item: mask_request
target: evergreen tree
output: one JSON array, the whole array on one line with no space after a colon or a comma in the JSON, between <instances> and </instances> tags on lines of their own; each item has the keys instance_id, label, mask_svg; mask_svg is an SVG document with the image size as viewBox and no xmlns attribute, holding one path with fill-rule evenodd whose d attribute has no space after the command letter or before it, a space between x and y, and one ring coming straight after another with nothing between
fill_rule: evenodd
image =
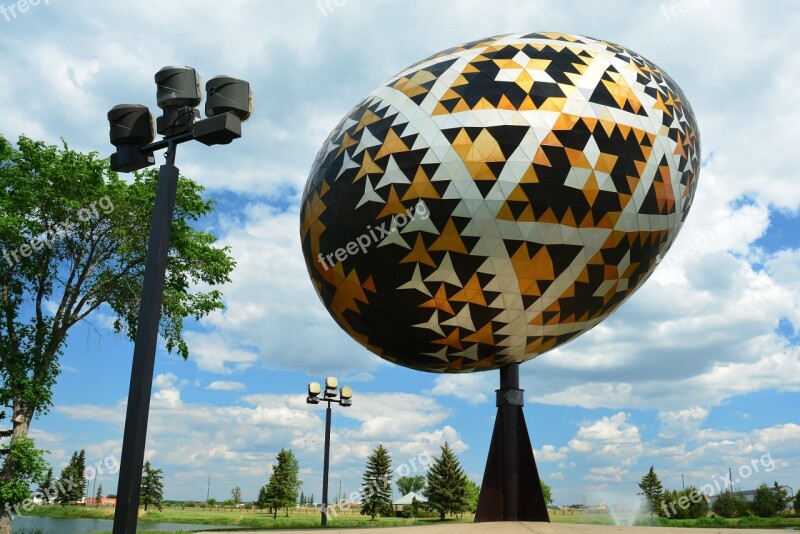
<instances>
[{"instance_id":1,"label":"evergreen tree","mask_svg":"<svg viewBox=\"0 0 800 534\"><path fill-rule=\"evenodd\" d=\"M663 499L664 490L661 482L652 465L647 474L643 476L641 480L638 484L644 495L651 515L659 510L660 504Z\"/></svg>"},{"instance_id":2,"label":"evergreen tree","mask_svg":"<svg viewBox=\"0 0 800 534\"><path fill-rule=\"evenodd\" d=\"M277 512L279 508L285 508L287 518L288 516L288 508L296 505L298 492L303 483L298 479L299 471L299 463L291 450L281 449L277 456L277 463L273 467L273 472L270 478L265 496L265 502L274 512L273 518L277 518Z\"/></svg>"},{"instance_id":3,"label":"evergreen tree","mask_svg":"<svg viewBox=\"0 0 800 534\"><path fill-rule=\"evenodd\" d=\"M798 491L795 495L794 503L793 504L793 508L795 512L796 513L800 514L800 490L798 490Z\"/></svg>"},{"instance_id":4,"label":"evergreen tree","mask_svg":"<svg viewBox=\"0 0 800 534\"><path fill-rule=\"evenodd\" d=\"M257 501L257 505L259 509L263 509L269 507L269 502L270 498L268 485L265 485L260 488Z\"/></svg>"},{"instance_id":5,"label":"evergreen tree","mask_svg":"<svg viewBox=\"0 0 800 534\"><path fill-rule=\"evenodd\" d=\"M663 499L657 511L659 516L666 517L669 519L698 519L707 515L708 509L708 505L705 499L699 491L691 485L682 490L666 490L663 495Z\"/></svg>"},{"instance_id":6,"label":"evergreen tree","mask_svg":"<svg viewBox=\"0 0 800 534\"><path fill-rule=\"evenodd\" d=\"M153 469L149 461L146 461L143 467L143 473L141 481L140 499L140 503L144 505L145 512L150 505L157 507L159 511L162 510L163 492L163 471L160 469Z\"/></svg>"},{"instance_id":7,"label":"evergreen tree","mask_svg":"<svg viewBox=\"0 0 800 534\"><path fill-rule=\"evenodd\" d=\"M57 496L57 488L55 480L53 477L53 469L49 468L37 490L38 493L42 495L42 499L49 505Z\"/></svg>"},{"instance_id":8,"label":"evergreen tree","mask_svg":"<svg viewBox=\"0 0 800 534\"><path fill-rule=\"evenodd\" d=\"M734 493L731 491L726 491L719 494L712 505L712 509L715 514L727 518L734 518L743 516L747 514L749 510L750 504L744 496L740 493Z\"/></svg>"},{"instance_id":9,"label":"evergreen tree","mask_svg":"<svg viewBox=\"0 0 800 534\"><path fill-rule=\"evenodd\" d=\"M98 485L97 491L95 497L95 505L100 505L103 497L103 488L102 483Z\"/></svg>"},{"instance_id":10,"label":"evergreen tree","mask_svg":"<svg viewBox=\"0 0 800 534\"><path fill-rule=\"evenodd\" d=\"M81 450L80 452L76 451L72 454L69 464L63 469L57 486L58 494L55 501L61 504L72 504L80 502L85 496L84 490L87 482L85 475L85 451Z\"/></svg>"},{"instance_id":11,"label":"evergreen tree","mask_svg":"<svg viewBox=\"0 0 800 534\"><path fill-rule=\"evenodd\" d=\"M391 458L386 448L380 443L377 448L368 457L365 471L362 477L362 501L361 514L370 516L373 521L378 516L389 516L394 514L392 503L392 475Z\"/></svg>"},{"instance_id":12,"label":"evergreen tree","mask_svg":"<svg viewBox=\"0 0 800 534\"><path fill-rule=\"evenodd\" d=\"M428 507L438 512L440 516L440 520L444 520L446 513L456 514L469 509L468 490L468 479L461 466L457 457L446 441L441 450L441 456L434 459L427 473L425 495L428 499Z\"/></svg>"},{"instance_id":13,"label":"evergreen tree","mask_svg":"<svg viewBox=\"0 0 800 534\"><path fill-rule=\"evenodd\" d=\"M753 513L761 517L770 517L776 514L777 508L776 496L773 492L767 485L763 483L757 487L753 500L750 506Z\"/></svg>"},{"instance_id":14,"label":"evergreen tree","mask_svg":"<svg viewBox=\"0 0 800 534\"><path fill-rule=\"evenodd\" d=\"M306 504L305 496L303 492L301 491L299 499L299 503L301 506L305 506Z\"/></svg>"},{"instance_id":15,"label":"evergreen tree","mask_svg":"<svg viewBox=\"0 0 800 534\"><path fill-rule=\"evenodd\" d=\"M776 480L772 489L775 495L777 513L782 514L786 509L787 505L790 501L789 498L788 493L784 487L779 485Z\"/></svg>"}]
</instances>

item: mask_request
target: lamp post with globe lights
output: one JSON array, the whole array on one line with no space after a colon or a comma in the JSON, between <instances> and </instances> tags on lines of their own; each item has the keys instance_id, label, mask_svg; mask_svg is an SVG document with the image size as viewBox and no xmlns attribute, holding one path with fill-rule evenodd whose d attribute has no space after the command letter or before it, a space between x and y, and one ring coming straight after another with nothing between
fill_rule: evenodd
<instances>
[{"instance_id":1,"label":"lamp post with globe lights","mask_svg":"<svg viewBox=\"0 0 800 534\"><path fill-rule=\"evenodd\" d=\"M330 441L331 419L332 415L331 404L333 403L338 404L344 407L348 407L352 405L352 388L348 386L343 386L337 390L338 386L338 380L334 377L327 377L325 380L325 389L323 393L321 386L318 382L312 382L308 384L308 391L307 404L318 404L321 402L327 402L324 450L323 485L322 507L321 514L321 526L327 526L328 502L328 484Z\"/></svg>"},{"instance_id":2,"label":"lamp post with globe lights","mask_svg":"<svg viewBox=\"0 0 800 534\"><path fill-rule=\"evenodd\" d=\"M110 142L117 148L110 160L111 169L120 172L133 172L155 164L154 151L166 149L166 163L160 167L152 216L135 342L121 458L113 534L135 534L137 525L139 498L159 323L160 319L173 213L175 208L179 170L174 164L177 145L194 139L206 145L227 144L241 136L241 124L252 114L252 94L248 82L224 76L213 77L206 85L206 119L201 119L197 107L203 99L200 77L192 67L164 67L156 73L157 103L164 113L155 122L147 106L125 104L114 106L108 113ZM153 143L156 132L164 138Z\"/></svg>"}]
</instances>

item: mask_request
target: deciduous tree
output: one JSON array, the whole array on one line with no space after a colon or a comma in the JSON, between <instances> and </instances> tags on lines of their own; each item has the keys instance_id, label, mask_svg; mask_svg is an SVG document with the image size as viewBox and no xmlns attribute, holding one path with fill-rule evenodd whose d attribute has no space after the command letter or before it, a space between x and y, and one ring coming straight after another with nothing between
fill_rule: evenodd
<instances>
[{"instance_id":1,"label":"deciduous tree","mask_svg":"<svg viewBox=\"0 0 800 534\"><path fill-rule=\"evenodd\" d=\"M0 135L0 319L0 405L12 409L12 437L25 437L35 416L46 412L52 404L52 390L59 372L58 361L72 327L103 306L114 318L114 330L135 339L147 244L158 171L153 168L137 174L131 181L121 180L97 154L85 154L70 150L65 142L58 148L20 136L16 147ZM227 282L234 264L226 249L214 247L215 237L191 227L193 222L212 211L212 202L202 198L202 187L183 177L178 186L160 328L167 349L188 358L189 351L182 335L184 320L189 317L198 319L222 307L221 294L218 290L192 291L197 287L210 287ZM0 484L12 482L18 476L7 456L0 474ZM0 511L0 534L10 534L10 517L6 511Z\"/></svg>"}]
</instances>

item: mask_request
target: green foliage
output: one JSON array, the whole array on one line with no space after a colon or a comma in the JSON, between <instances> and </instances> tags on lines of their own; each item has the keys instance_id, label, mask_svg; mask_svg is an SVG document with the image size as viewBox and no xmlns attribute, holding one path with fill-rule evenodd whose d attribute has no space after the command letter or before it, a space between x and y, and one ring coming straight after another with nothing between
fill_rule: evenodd
<instances>
[{"instance_id":1,"label":"green foliage","mask_svg":"<svg viewBox=\"0 0 800 534\"><path fill-rule=\"evenodd\" d=\"M542 480L540 478L540 484L546 505L551 505L553 501L552 496L551 487Z\"/></svg>"},{"instance_id":2,"label":"green foliage","mask_svg":"<svg viewBox=\"0 0 800 534\"><path fill-rule=\"evenodd\" d=\"M467 483L467 497L468 507L467 511L471 513L476 513L480 494L480 487L472 480L468 478Z\"/></svg>"},{"instance_id":3,"label":"green foliage","mask_svg":"<svg viewBox=\"0 0 800 534\"><path fill-rule=\"evenodd\" d=\"M719 494L713 504L712 509L715 514L727 518L735 518L744 516L748 514L750 509L750 504L742 494L737 492L726 491Z\"/></svg>"},{"instance_id":4,"label":"green foliage","mask_svg":"<svg viewBox=\"0 0 800 534\"><path fill-rule=\"evenodd\" d=\"M34 440L26 437L15 437L2 446L6 459L4 465L4 469L12 470L13 476L0 478L0 508L13 507L31 497L30 485L43 480L47 466L43 456L44 451L36 449Z\"/></svg>"},{"instance_id":5,"label":"green foliage","mask_svg":"<svg viewBox=\"0 0 800 534\"><path fill-rule=\"evenodd\" d=\"M97 491L95 497L95 505L100 505L103 497L103 488L102 483L98 485Z\"/></svg>"},{"instance_id":6,"label":"green foliage","mask_svg":"<svg viewBox=\"0 0 800 534\"><path fill-rule=\"evenodd\" d=\"M787 507L790 502L789 494L785 487L781 486L776 480L771 490L774 492L776 504L776 510L778 514L784 513Z\"/></svg>"},{"instance_id":7,"label":"green foliage","mask_svg":"<svg viewBox=\"0 0 800 534\"><path fill-rule=\"evenodd\" d=\"M73 453L69 463L62 471L58 484L58 494L55 501L60 504L72 504L80 502L85 496L84 489L87 483L85 475L86 467L85 454L85 450L81 450Z\"/></svg>"},{"instance_id":8,"label":"green foliage","mask_svg":"<svg viewBox=\"0 0 800 534\"><path fill-rule=\"evenodd\" d=\"M638 485L642 491L648 504L648 508L650 513L658 512L660 508L660 504L663 499L663 487L661 482L652 465L647 474L644 475Z\"/></svg>"},{"instance_id":9,"label":"green foliage","mask_svg":"<svg viewBox=\"0 0 800 534\"><path fill-rule=\"evenodd\" d=\"M468 479L461 466L457 457L446 441L441 450L441 454L438 458L434 458L427 473L426 480L425 495L428 499L427 507L439 513L440 520L444 520L446 513L457 514L469 509L468 490Z\"/></svg>"},{"instance_id":10,"label":"green foliage","mask_svg":"<svg viewBox=\"0 0 800 534\"><path fill-rule=\"evenodd\" d=\"M675 520L680 519L697 519L706 516L708 511L708 505L702 494L694 486L690 486L682 490L668 490L664 492L662 501L657 511L659 516Z\"/></svg>"},{"instance_id":11,"label":"green foliage","mask_svg":"<svg viewBox=\"0 0 800 534\"><path fill-rule=\"evenodd\" d=\"M234 502L234 504L238 504L243 501L242 500L242 492L241 488L238 486L231 490L231 495Z\"/></svg>"},{"instance_id":12,"label":"green foliage","mask_svg":"<svg viewBox=\"0 0 800 534\"><path fill-rule=\"evenodd\" d=\"M414 496L410 505L404 505L402 512L402 517L407 518L415 518L420 516L420 508L418 500Z\"/></svg>"},{"instance_id":13,"label":"green foliage","mask_svg":"<svg viewBox=\"0 0 800 534\"><path fill-rule=\"evenodd\" d=\"M767 485L762 483L757 488L752 503L750 503L750 508L753 513L760 517L770 517L776 514L777 510L778 510L776 496L774 492Z\"/></svg>"},{"instance_id":14,"label":"green foliage","mask_svg":"<svg viewBox=\"0 0 800 534\"><path fill-rule=\"evenodd\" d=\"M365 471L362 477L362 487L361 491L362 499L361 515L369 515L372 521L378 516L389 516L394 515L392 504L392 475L391 458L386 448L380 443L377 448L368 457Z\"/></svg>"},{"instance_id":15,"label":"green foliage","mask_svg":"<svg viewBox=\"0 0 800 534\"><path fill-rule=\"evenodd\" d=\"M419 494L424 490L425 482L425 477L421 475L414 476L404 476L398 477L395 483L401 496L403 496L411 492Z\"/></svg>"},{"instance_id":16,"label":"green foliage","mask_svg":"<svg viewBox=\"0 0 800 534\"><path fill-rule=\"evenodd\" d=\"M0 244L0 284L4 288L0 300L0 405L14 406L14 417L22 416L23 434L34 415L47 411L52 402L52 388L59 372L58 359L71 328L105 303L116 314L115 329L134 340L150 223L158 172L155 168L136 174L131 182L120 179L96 153L84 154L69 149L65 142L58 148L21 136L16 147L0 135ZM212 211L212 203L202 198L203 187L183 177L178 186L160 331L168 349L188 358L188 348L181 334L186 317L199 318L222 307L221 294L218 290L190 293L190 288L218 285L227 282L234 265L226 249L213 247L216 238L189 225ZM52 304L55 313L44 310Z\"/></svg>"},{"instance_id":17,"label":"green foliage","mask_svg":"<svg viewBox=\"0 0 800 534\"><path fill-rule=\"evenodd\" d=\"M54 500L57 495L57 489L55 480L53 476L53 469L49 468L40 483L37 489L37 493L39 493L44 501L49 504Z\"/></svg>"},{"instance_id":18,"label":"green foliage","mask_svg":"<svg viewBox=\"0 0 800 534\"><path fill-rule=\"evenodd\" d=\"M160 469L153 469L149 461L146 461L143 467L143 472L141 481L140 502L144 507L144 511L148 511L148 506L156 506L160 512L162 510L163 492L163 471Z\"/></svg>"},{"instance_id":19,"label":"green foliage","mask_svg":"<svg viewBox=\"0 0 800 534\"><path fill-rule=\"evenodd\" d=\"M273 509L275 519L278 508L285 508L288 517L288 507L294 507L297 501L298 493L302 484L298 477L299 473L299 463L292 451L282 448L277 457L277 462L273 467L273 471L268 484L263 490L263 506ZM260 493L258 502L262 502L262 494Z\"/></svg>"}]
</instances>

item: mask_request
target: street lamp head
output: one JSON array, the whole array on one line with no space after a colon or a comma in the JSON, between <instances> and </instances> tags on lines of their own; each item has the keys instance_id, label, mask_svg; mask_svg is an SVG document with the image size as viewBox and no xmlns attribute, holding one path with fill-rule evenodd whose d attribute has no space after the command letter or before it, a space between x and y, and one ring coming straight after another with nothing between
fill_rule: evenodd
<instances>
[{"instance_id":1,"label":"street lamp head","mask_svg":"<svg viewBox=\"0 0 800 534\"><path fill-rule=\"evenodd\" d=\"M157 87L157 106L164 110L171 107L182 107L187 106L191 108L197 107L202 100L201 80L195 69L190 67L168 66L159 70L154 76Z\"/></svg>"},{"instance_id":2,"label":"street lamp head","mask_svg":"<svg viewBox=\"0 0 800 534\"><path fill-rule=\"evenodd\" d=\"M109 135L111 144L117 147L124 145L144 145L152 142L155 134L155 129L152 115L146 106L135 104L120 104L112 108L107 115L110 128Z\"/></svg>"},{"instance_id":3,"label":"street lamp head","mask_svg":"<svg viewBox=\"0 0 800 534\"><path fill-rule=\"evenodd\" d=\"M344 386L340 388L340 403L342 407L347 407L352 405L352 398L353 394L351 386Z\"/></svg>"},{"instance_id":4,"label":"street lamp head","mask_svg":"<svg viewBox=\"0 0 800 534\"><path fill-rule=\"evenodd\" d=\"M218 76L209 80L206 85L207 96L205 109L207 118L226 113L231 113L243 122L249 118L253 109L253 98L250 84L246 81L226 76Z\"/></svg>"},{"instance_id":5,"label":"street lamp head","mask_svg":"<svg viewBox=\"0 0 800 534\"><path fill-rule=\"evenodd\" d=\"M338 382L337 378L332 376L325 379L325 398L331 398L336 397L337 394Z\"/></svg>"},{"instance_id":6,"label":"street lamp head","mask_svg":"<svg viewBox=\"0 0 800 534\"><path fill-rule=\"evenodd\" d=\"M145 154L139 149L153 140L154 136L154 127L152 115L147 107L142 105L121 104L113 107L108 113L110 143L116 147L116 152L112 154L110 163L112 170L120 172L131 172L156 164L152 153Z\"/></svg>"},{"instance_id":7,"label":"street lamp head","mask_svg":"<svg viewBox=\"0 0 800 534\"><path fill-rule=\"evenodd\" d=\"M310 382L308 385L308 395L311 397L316 397L320 395L321 391L321 387L319 383L317 382Z\"/></svg>"},{"instance_id":8,"label":"street lamp head","mask_svg":"<svg viewBox=\"0 0 800 534\"><path fill-rule=\"evenodd\" d=\"M157 130L160 135L169 136L185 133L191 130L195 120L199 118L199 110L195 109L200 103L202 99L201 80L194 68L170 66L162 68L154 76L157 87L157 104L163 111L163 115L157 118Z\"/></svg>"}]
</instances>

